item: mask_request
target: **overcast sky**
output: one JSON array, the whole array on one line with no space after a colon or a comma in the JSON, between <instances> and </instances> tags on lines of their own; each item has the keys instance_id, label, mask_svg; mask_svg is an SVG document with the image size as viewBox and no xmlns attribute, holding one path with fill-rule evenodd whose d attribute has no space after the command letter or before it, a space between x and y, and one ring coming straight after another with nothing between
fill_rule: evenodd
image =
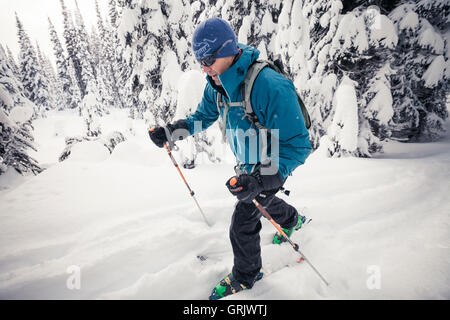
<instances>
[{"instance_id":1,"label":"overcast sky","mask_svg":"<svg viewBox=\"0 0 450 320\"><path fill-rule=\"evenodd\" d=\"M47 17L50 17L57 31L60 40L64 46L64 41L62 35L63 30L62 23L63 21L60 0L0 0L0 42L6 50L6 45L10 48L16 59L19 52L19 47L17 37L17 30L15 16L16 11L24 27L34 46L37 40L42 51L54 62L53 47L50 40ZM92 25L96 25L95 0L77 0L82 15L89 33L91 30ZM108 11L108 0L98 0L99 6L104 19ZM75 9L75 0L64 0L66 7L71 11Z\"/></svg>"}]
</instances>

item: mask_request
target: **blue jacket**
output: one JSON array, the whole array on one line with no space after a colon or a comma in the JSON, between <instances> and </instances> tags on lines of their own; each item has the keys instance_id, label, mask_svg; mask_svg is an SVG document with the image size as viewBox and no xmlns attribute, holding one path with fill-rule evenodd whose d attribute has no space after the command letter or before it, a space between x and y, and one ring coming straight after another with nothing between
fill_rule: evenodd
<instances>
[{"instance_id":1,"label":"blue jacket","mask_svg":"<svg viewBox=\"0 0 450 320\"><path fill-rule=\"evenodd\" d=\"M311 145L309 139L309 134L306 128L293 83L275 71L270 68L264 68L258 76L254 84L252 95L252 106L261 124L268 129L280 129L272 133L278 141L278 153L271 152L271 144L269 140L269 155L273 163L277 164L280 175L284 180L296 168L305 162L311 151ZM252 167L261 160L259 141L259 130L247 120L243 107L230 107L225 123L227 136L231 148L238 161L249 174ZM219 76L224 91L223 100L230 102L242 102L240 84L245 78L248 68L259 56L259 51L252 47L240 44L238 45L242 50L242 56L226 72ZM208 82L204 91L203 97L195 113L187 118L186 122L191 134L195 134L206 129L214 123L219 117L216 101L218 87L208 75ZM223 108L221 108L219 116L223 117ZM197 121L201 121L201 126L193 124ZM268 140L272 139L270 134Z\"/></svg>"}]
</instances>

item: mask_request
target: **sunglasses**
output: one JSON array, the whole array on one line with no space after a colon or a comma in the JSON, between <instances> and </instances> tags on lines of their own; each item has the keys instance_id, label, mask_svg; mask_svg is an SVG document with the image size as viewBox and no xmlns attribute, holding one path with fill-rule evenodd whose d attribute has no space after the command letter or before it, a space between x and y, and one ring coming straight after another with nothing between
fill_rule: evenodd
<instances>
[{"instance_id":1,"label":"sunglasses","mask_svg":"<svg viewBox=\"0 0 450 320\"><path fill-rule=\"evenodd\" d=\"M204 66L208 67L214 64L215 63L217 54L227 45L231 42L233 41L230 39L223 43L223 45L211 55L208 56L204 58L199 61L202 66Z\"/></svg>"}]
</instances>

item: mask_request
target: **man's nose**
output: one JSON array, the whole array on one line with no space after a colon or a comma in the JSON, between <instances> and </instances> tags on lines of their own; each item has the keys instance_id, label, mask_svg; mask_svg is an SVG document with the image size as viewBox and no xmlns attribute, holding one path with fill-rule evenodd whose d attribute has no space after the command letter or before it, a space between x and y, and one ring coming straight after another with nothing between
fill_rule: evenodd
<instances>
[{"instance_id":1,"label":"man's nose","mask_svg":"<svg viewBox=\"0 0 450 320\"><path fill-rule=\"evenodd\" d=\"M202 68L204 72L207 72L211 70L211 67L210 66L206 66L202 65Z\"/></svg>"}]
</instances>

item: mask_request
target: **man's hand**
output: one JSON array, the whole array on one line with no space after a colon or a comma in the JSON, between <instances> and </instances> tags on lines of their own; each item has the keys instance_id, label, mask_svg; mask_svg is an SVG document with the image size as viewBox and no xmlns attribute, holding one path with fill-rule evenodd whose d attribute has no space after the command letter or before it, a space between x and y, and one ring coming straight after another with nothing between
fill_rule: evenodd
<instances>
[{"instance_id":1,"label":"man's hand","mask_svg":"<svg viewBox=\"0 0 450 320\"><path fill-rule=\"evenodd\" d=\"M246 203L251 203L253 199L257 196L263 191L277 191L281 188L284 183L284 181L279 173L272 175L262 175L258 172L250 175L244 174L237 177L233 177L228 180L226 184L230 192L240 200Z\"/></svg>"},{"instance_id":2,"label":"man's hand","mask_svg":"<svg viewBox=\"0 0 450 320\"><path fill-rule=\"evenodd\" d=\"M166 127L155 127L149 130L149 134L150 138L158 147L163 148L165 143L170 139L174 141L182 140L190 135L187 125L185 120L179 120L172 124L167 124ZM170 133L171 137L167 137L166 131Z\"/></svg>"},{"instance_id":3,"label":"man's hand","mask_svg":"<svg viewBox=\"0 0 450 320\"><path fill-rule=\"evenodd\" d=\"M237 177L230 178L227 182L226 185L231 193L235 196L241 201L247 203L251 203L253 199L255 199L263 190L261 185L257 178L251 175L244 174Z\"/></svg>"},{"instance_id":4,"label":"man's hand","mask_svg":"<svg viewBox=\"0 0 450 320\"><path fill-rule=\"evenodd\" d=\"M149 135L154 144L158 146L159 148L163 148L165 142L166 143L168 140L165 131L164 127L155 127L149 130Z\"/></svg>"}]
</instances>

